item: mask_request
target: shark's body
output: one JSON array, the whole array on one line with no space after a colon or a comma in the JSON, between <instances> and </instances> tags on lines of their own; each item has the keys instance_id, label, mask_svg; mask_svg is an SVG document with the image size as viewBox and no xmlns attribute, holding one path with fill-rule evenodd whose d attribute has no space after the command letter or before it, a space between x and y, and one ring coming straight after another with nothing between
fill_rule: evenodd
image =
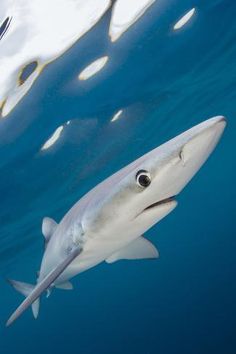
<instances>
[{"instance_id":1,"label":"shark's body","mask_svg":"<svg viewBox=\"0 0 236 354\"><path fill-rule=\"evenodd\" d=\"M104 261L111 263L119 259L158 258L158 250L142 236L146 231L169 213L176 207L177 203L174 199L200 168L216 146L227 123L223 117L215 117L204 122L187 131L143 156L107 179L89 192L71 208L58 225L52 219L44 218L42 230L47 243L42 261L36 287L15 281L11 281L14 287L26 296L25 300L9 319L7 325L11 324L27 307L33 304L33 313L37 316L40 296L43 292L54 287L67 289L72 288L68 280L78 274Z\"/></svg>"}]
</instances>

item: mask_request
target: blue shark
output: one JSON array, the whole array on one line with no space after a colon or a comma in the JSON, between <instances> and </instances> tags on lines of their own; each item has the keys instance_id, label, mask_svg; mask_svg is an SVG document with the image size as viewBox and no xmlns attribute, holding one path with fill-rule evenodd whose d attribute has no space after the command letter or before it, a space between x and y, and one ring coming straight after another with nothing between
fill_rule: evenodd
<instances>
[{"instance_id":1,"label":"blue shark","mask_svg":"<svg viewBox=\"0 0 236 354\"><path fill-rule=\"evenodd\" d=\"M72 289L70 279L104 261L111 263L123 259L153 259L158 258L159 253L156 247L143 236L145 232L174 210L177 205L176 197L206 161L216 146L226 126L226 119L220 115L205 121L149 152L105 180L94 188L83 197L68 211L59 224L50 218L44 218L42 226L42 232L45 238L45 249L37 281L35 286L12 280L10 281L14 288L23 294L26 298L7 321L7 327L12 323L31 305L34 316L38 317L40 296L45 292L50 293L53 288Z\"/></svg>"}]
</instances>

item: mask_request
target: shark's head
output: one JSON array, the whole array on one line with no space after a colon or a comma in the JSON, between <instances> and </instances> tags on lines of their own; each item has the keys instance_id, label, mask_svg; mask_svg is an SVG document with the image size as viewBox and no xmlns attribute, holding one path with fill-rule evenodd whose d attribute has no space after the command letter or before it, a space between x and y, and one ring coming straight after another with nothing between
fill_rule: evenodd
<instances>
[{"instance_id":1,"label":"shark's head","mask_svg":"<svg viewBox=\"0 0 236 354\"><path fill-rule=\"evenodd\" d=\"M109 251L109 246L116 247L141 235L172 211L177 205L176 197L185 186L202 166L216 146L226 126L226 119L220 116L208 120L194 127L146 154L113 175L98 185L77 202L67 214L56 228L45 252L41 270L41 277L48 273L48 269L52 269L72 251L74 247L86 248L87 240L99 239L103 238L107 240L106 247Z\"/></svg>"},{"instance_id":2,"label":"shark's head","mask_svg":"<svg viewBox=\"0 0 236 354\"><path fill-rule=\"evenodd\" d=\"M172 211L177 205L176 197L196 173L207 159L217 144L226 125L226 119L220 116L208 120L194 127L146 154L113 175L98 185L77 202L60 223L47 247L45 257L53 267L58 261L58 257L62 258L76 246L83 248L88 239L92 239L100 235L104 237L108 236L110 241L120 242L122 238L126 239L138 237ZM45 266L46 272L49 266ZM55 257L51 256L55 253Z\"/></svg>"},{"instance_id":3,"label":"shark's head","mask_svg":"<svg viewBox=\"0 0 236 354\"><path fill-rule=\"evenodd\" d=\"M82 221L83 229L89 233L95 234L100 231L104 231L112 226L112 230L120 229L122 225L133 228L135 233L136 231L144 232L174 209L177 204L175 198L196 173L207 159L217 144L221 136L226 125L226 121L224 117L220 116L208 120L196 126L164 144L148 153L121 170L100 184L88 194L89 200L83 214Z\"/></svg>"}]
</instances>

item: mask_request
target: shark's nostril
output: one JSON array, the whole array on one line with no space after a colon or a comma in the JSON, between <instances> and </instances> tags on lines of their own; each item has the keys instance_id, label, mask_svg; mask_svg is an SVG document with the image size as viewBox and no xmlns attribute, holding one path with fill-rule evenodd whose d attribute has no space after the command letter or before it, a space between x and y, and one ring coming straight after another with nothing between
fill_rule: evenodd
<instances>
[{"instance_id":1,"label":"shark's nostril","mask_svg":"<svg viewBox=\"0 0 236 354\"><path fill-rule=\"evenodd\" d=\"M179 153L179 157L184 167L185 164L185 161L184 148L182 148Z\"/></svg>"}]
</instances>

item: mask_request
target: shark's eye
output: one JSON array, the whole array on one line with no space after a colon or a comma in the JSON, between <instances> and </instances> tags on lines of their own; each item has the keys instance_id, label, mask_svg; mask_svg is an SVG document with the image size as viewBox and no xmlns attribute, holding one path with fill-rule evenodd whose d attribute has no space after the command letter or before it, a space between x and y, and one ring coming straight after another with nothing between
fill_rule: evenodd
<instances>
[{"instance_id":1,"label":"shark's eye","mask_svg":"<svg viewBox=\"0 0 236 354\"><path fill-rule=\"evenodd\" d=\"M137 172L136 177L136 181L139 186L147 188L145 187L148 187L151 183L151 178L149 172L148 172L145 170L141 170Z\"/></svg>"}]
</instances>

